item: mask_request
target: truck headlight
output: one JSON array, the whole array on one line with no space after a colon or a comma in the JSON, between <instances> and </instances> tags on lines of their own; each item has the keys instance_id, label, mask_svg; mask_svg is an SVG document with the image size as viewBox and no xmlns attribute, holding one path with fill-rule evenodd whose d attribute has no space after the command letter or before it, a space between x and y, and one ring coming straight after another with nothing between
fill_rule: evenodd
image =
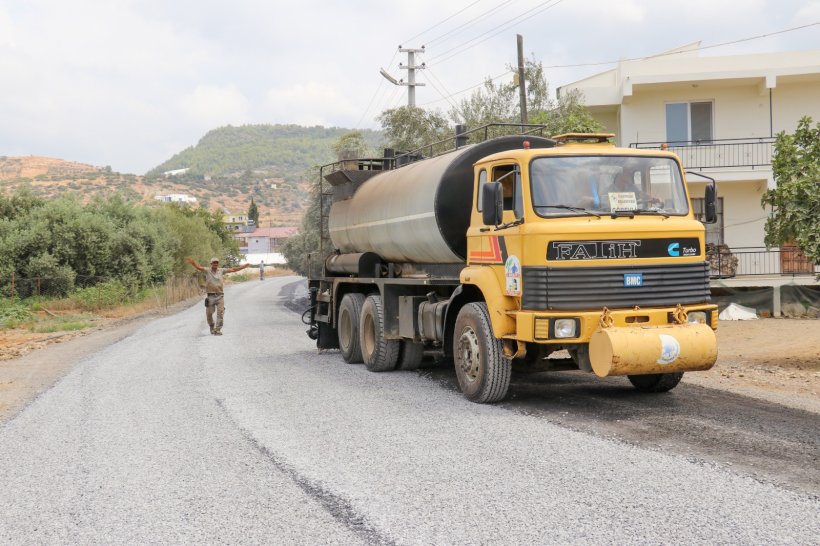
<instances>
[{"instance_id":1,"label":"truck headlight","mask_svg":"<svg viewBox=\"0 0 820 546\"><path fill-rule=\"evenodd\" d=\"M692 323L704 324L708 324L707 321L707 313L704 311L693 311L688 313L688 318L687 322Z\"/></svg>"},{"instance_id":2,"label":"truck headlight","mask_svg":"<svg viewBox=\"0 0 820 546\"><path fill-rule=\"evenodd\" d=\"M577 319L573 318L560 318L554 320L554 334L555 338L573 338L577 337Z\"/></svg>"}]
</instances>

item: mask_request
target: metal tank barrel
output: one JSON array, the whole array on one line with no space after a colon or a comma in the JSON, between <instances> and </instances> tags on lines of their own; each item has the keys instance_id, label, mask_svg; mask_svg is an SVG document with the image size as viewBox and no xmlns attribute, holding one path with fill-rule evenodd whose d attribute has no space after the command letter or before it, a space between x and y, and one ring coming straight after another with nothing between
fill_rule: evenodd
<instances>
[{"instance_id":1,"label":"metal tank barrel","mask_svg":"<svg viewBox=\"0 0 820 546\"><path fill-rule=\"evenodd\" d=\"M473 165L483 157L506 150L522 148L524 141L529 141L532 148L554 147L554 141L543 137L516 135L502 137L463 147L450 152L378 174L363 182L349 198L334 202L330 210L329 229L332 243L342 254L373 252L386 261L435 264L462 263L466 257L466 232L469 225L473 199Z\"/></svg>"}]
</instances>

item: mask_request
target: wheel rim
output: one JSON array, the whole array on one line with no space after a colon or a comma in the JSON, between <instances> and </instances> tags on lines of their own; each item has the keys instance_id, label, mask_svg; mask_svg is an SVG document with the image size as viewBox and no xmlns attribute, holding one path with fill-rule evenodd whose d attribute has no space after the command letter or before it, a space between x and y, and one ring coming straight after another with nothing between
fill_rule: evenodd
<instances>
[{"instance_id":1,"label":"wheel rim","mask_svg":"<svg viewBox=\"0 0 820 546\"><path fill-rule=\"evenodd\" d=\"M350 346L352 338L352 321L349 313L343 310L340 314L339 321L339 332L340 344L346 351Z\"/></svg>"},{"instance_id":2,"label":"wheel rim","mask_svg":"<svg viewBox=\"0 0 820 546\"><path fill-rule=\"evenodd\" d=\"M369 314L365 314L363 322L363 338L364 344L363 348L365 353L369 356L373 353L375 346L375 330L373 317Z\"/></svg>"},{"instance_id":3,"label":"wheel rim","mask_svg":"<svg viewBox=\"0 0 820 546\"><path fill-rule=\"evenodd\" d=\"M470 382L477 380L481 366L481 354L477 336L471 327L466 327L462 332L459 342L458 352L460 357L459 362L459 367L466 379Z\"/></svg>"}]
</instances>

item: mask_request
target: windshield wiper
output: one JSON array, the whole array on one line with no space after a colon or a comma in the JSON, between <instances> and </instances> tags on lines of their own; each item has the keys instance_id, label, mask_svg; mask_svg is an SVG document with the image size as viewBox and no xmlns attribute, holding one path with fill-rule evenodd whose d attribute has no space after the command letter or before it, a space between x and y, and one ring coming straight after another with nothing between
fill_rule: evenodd
<instances>
[{"instance_id":1,"label":"windshield wiper","mask_svg":"<svg viewBox=\"0 0 820 546\"><path fill-rule=\"evenodd\" d=\"M636 209L631 212L640 213L655 213L663 216L666 218L670 218L668 217L672 216L663 210L658 208L652 208L648 209Z\"/></svg>"},{"instance_id":2,"label":"windshield wiper","mask_svg":"<svg viewBox=\"0 0 820 546\"><path fill-rule=\"evenodd\" d=\"M555 208L573 211L574 212L582 212L588 215L596 216L600 219L601 215L581 207L576 207L564 205L536 205L535 208Z\"/></svg>"}]
</instances>

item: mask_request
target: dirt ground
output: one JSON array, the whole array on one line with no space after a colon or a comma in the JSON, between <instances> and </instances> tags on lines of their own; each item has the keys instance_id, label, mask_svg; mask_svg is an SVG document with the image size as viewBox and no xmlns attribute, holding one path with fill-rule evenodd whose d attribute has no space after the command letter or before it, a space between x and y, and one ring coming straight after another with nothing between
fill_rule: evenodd
<instances>
[{"instance_id":1,"label":"dirt ground","mask_svg":"<svg viewBox=\"0 0 820 546\"><path fill-rule=\"evenodd\" d=\"M710 371L686 374L684 381L712 388L717 388L764 399L792 407L820 413L820 327L820 320L805 319L768 318L764 319L741 321L721 321L717 330L718 346L718 362Z\"/></svg>"},{"instance_id":2,"label":"dirt ground","mask_svg":"<svg viewBox=\"0 0 820 546\"><path fill-rule=\"evenodd\" d=\"M748 321L720 321L718 332L718 362L710 371L686 374L684 382L746 395L807 411L820 412L820 320L771 318ZM102 319L94 327L84 331L46 334L35 334L25 330L0 331L0 422L10 417L25 400L47 389L69 369L68 360L60 355L74 352L78 354L102 348L107 341L125 335L147 320L182 309L186 302L170 309L145 313L135 317ZM66 343L64 348L51 345Z\"/></svg>"}]
</instances>

